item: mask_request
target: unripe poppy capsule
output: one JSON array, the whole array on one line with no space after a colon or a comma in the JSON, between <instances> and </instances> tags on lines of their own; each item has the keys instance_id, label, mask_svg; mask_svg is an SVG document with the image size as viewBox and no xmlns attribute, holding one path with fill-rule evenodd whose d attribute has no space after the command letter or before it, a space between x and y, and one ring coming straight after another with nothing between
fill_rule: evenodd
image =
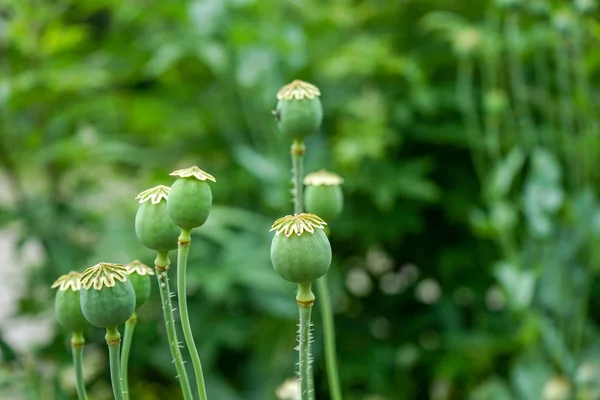
<instances>
[{"instance_id":1,"label":"unripe poppy capsule","mask_svg":"<svg viewBox=\"0 0 600 400\"><path fill-rule=\"evenodd\" d=\"M167 206L168 214L173 223L182 229L189 231L204 224L209 216L212 204L212 193L207 181L217 182L214 177L196 166L174 171L170 175L180 177L172 185L167 201Z\"/></svg>"},{"instance_id":2,"label":"unripe poppy capsule","mask_svg":"<svg viewBox=\"0 0 600 400\"><path fill-rule=\"evenodd\" d=\"M89 323L85 318L80 308L81 273L72 271L67 274L60 277L52 284L51 288L58 288L55 299L55 310L56 318L60 325L72 332L82 332L89 327Z\"/></svg>"},{"instance_id":3,"label":"unripe poppy capsule","mask_svg":"<svg viewBox=\"0 0 600 400\"><path fill-rule=\"evenodd\" d=\"M167 252L177 248L177 240L179 233L179 229L170 219L167 212L167 199L170 188L164 185L160 185L142 192L135 198L139 200L140 205L137 212L135 220L135 227L136 235L141 243L148 248L160 252Z\"/></svg>"},{"instance_id":4,"label":"unripe poppy capsule","mask_svg":"<svg viewBox=\"0 0 600 400\"><path fill-rule=\"evenodd\" d=\"M124 323L131 317L135 309L136 301L135 293L131 283L127 278L127 269L120 264L105 263L103 262L92 267L88 268L83 272L81 280L82 287L81 292L81 310L86 319L94 326L107 328L111 327L115 327Z\"/></svg>"},{"instance_id":5,"label":"unripe poppy capsule","mask_svg":"<svg viewBox=\"0 0 600 400\"><path fill-rule=\"evenodd\" d=\"M309 283L324 275L330 267L332 255L330 243L323 230L326 223L316 215L303 213L294 215L289 215L279 219L273 224L271 231L276 230L271 246L271 260L274 268L278 275L289 282L298 283Z\"/></svg>"},{"instance_id":6,"label":"unripe poppy capsule","mask_svg":"<svg viewBox=\"0 0 600 400\"><path fill-rule=\"evenodd\" d=\"M301 139L314 133L318 130L322 120L322 106L319 97L321 93L317 87L309 83L299 80L295 80L281 88L277 94L278 103L274 113L281 133L293 139Z\"/></svg>"},{"instance_id":7,"label":"unripe poppy capsule","mask_svg":"<svg viewBox=\"0 0 600 400\"><path fill-rule=\"evenodd\" d=\"M308 174L304 179L304 184L307 186L304 192L305 207L307 211L318 215L326 221L330 221L339 216L343 208L343 194L341 189L341 185L344 180L336 174L325 170L321 170L314 173Z\"/></svg>"},{"instance_id":8,"label":"unripe poppy capsule","mask_svg":"<svg viewBox=\"0 0 600 400\"><path fill-rule=\"evenodd\" d=\"M135 309L137 310L147 302L150 296L151 288L150 275L154 275L153 269L137 260L136 260L131 263L126 265L125 267L128 273L128 278L131 283L135 293L136 304Z\"/></svg>"}]
</instances>

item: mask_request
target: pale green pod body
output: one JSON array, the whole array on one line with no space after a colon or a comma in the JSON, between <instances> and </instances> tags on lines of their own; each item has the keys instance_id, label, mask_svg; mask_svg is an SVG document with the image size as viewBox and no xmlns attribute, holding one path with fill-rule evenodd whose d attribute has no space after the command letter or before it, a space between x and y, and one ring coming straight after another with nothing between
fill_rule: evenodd
<instances>
[{"instance_id":1,"label":"pale green pod body","mask_svg":"<svg viewBox=\"0 0 600 400\"><path fill-rule=\"evenodd\" d=\"M299 100L295 99L289 100L284 99L279 101L277 106L278 128L282 134L294 139L302 139L316 132L321 124L323 115L322 106L319 97L305 98Z\"/></svg>"},{"instance_id":2,"label":"pale green pod body","mask_svg":"<svg viewBox=\"0 0 600 400\"><path fill-rule=\"evenodd\" d=\"M209 216L212 204L212 195L210 187L205 181L201 181L193 177L184 177L175 181L171 188L167 202L168 215L173 223L181 228L189 231L204 224Z\"/></svg>"},{"instance_id":3,"label":"pale green pod body","mask_svg":"<svg viewBox=\"0 0 600 400\"><path fill-rule=\"evenodd\" d=\"M136 260L125 266L128 273L128 279L131 283L135 293L136 301L136 311L148 301L151 293L151 280L150 276L154 274L154 270L138 260Z\"/></svg>"},{"instance_id":4,"label":"pale green pod body","mask_svg":"<svg viewBox=\"0 0 600 400\"><path fill-rule=\"evenodd\" d=\"M293 235L289 237L278 235L274 237L271 246L271 260L274 268L278 275L287 281L295 283L306 283L311 282L321 277L328 271L332 258L331 247L326 235L322 230L317 230L313 234L306 232L299 236Z\"/></svg>"},{"instance_id":5,"label":"pale green pod body","mask_svg":"<svg viewBox=\"0 0 600 400\"><path fill-rule=\"evenodd\" d=\"M146 202L139 205L135 220L135 230L138 240L147 248L160 252L167 252L177 248L177 239L179 235L179 229L171 220L168 215L166 201L162 201L157 204Z\"/></svg>"},{"instance_id":6,"label":"pale green pod body","mask_svg":"<svg viewBox=\"0 0 600 400\"><path fill-rule=\"evenodd\" d=\"M141 275L134 273L127 276L134 290L136 303L135 310L137 310L147 302L150 296L151 292L151 283L149 275Z\"/></svg>"},{"instance_id":7,"label":"pale green pod body","mask_svg":"<svg viewBox=\"0 0 600 400\"><path fill-rule=\"evenodd\" d=\"M87 321L82 313L80 305L80 291L68 290L58 290L55 297L55 312L56 318L60 325L71 332L82 332L89 328L89 322Z\"/></svg>"},{"instance_id":8,"label":"pale green pod body","mask_svg":"<svg viewBox=\"0 0 600 400\"><path fill-rule=\"evenodd\" d=\"M330 243L323 230L326 223L319 217L314 214L303 214L290 215L279 219L274 223L272 228L276 233L272 241L270 255L273 266L277 274L284 279L294 283L309 283L324 275L328 270L331 263L332 255Z\"/></svg>"},{"instance_id":9,"label":"pale green pod body","mask_svg":"<svg viewBox=\"0 0 600 400\"><path fill-rule=\"evenodd\" d=\"M58 288L55 298L55 315L57 320L61 326L70 331L75 333L80 334L89 327L89 323L85 318L81 310L80 303L81 275L78 271L73 271L61 276L52 284L52 288Z\"/></svg>"},{"instance_id":10,"label":"pale green pod body","mask_svg":"<svg viewBox=\"0 0 600 400\"><path fill-rule=\"evenodd\" d=\"M332 221L340 215L343 209L343 195L340 185L334 185L330 186L324 185L318 186L307 186L304 193L305 207L307 212L315 214L327 221Z\"/></svg>"},{"instance_id":11,"label":"pale green pod body","mask_svg":"<svg viewBox=\"0 0 600 400\"><path fill-rule=\"evenodd\" d=\"M113 328L124 323L133 315L136 304L136 297L132 284L127 278L128 273L126 268L119 264L102 262L86 269L82 274L80 296L81 310L86 319L94 326L106 328Z\"/></svg>"},{"instance_id":12,"label":"pale green pod body","mask_svg":"<svg viewBox=\"0 0 600 400\"><path fill-rule=\"evenodd\" d=\"M124 282L117 281L113 287L104 286L99 290L92 288L88 289L82 288L81 293L81 309L83 314L90 324L99 327L115 327L124 323L132 316L135 310L136 298L131 282L127 280Z\"/></svg>"}]
</instances>

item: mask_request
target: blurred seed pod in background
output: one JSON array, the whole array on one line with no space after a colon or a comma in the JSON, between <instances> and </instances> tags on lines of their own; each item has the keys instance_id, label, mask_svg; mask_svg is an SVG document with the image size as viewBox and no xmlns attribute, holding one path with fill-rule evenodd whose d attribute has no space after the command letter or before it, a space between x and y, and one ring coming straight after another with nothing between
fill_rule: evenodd
<instances>
[{"instance_id":1,"label":"blurred seed pod in background","mask_svg":"<svg viewBox=\"0 0 600 400\"><path fill-rule=\"evenodd\" d=\"M137 310L147 302L151 293L151 283L150 276L155 274L154 273L153 269L138 260L136 260L125 266L128 274L128 278L131 283L135 293L136 303L135 310Z\"/></svg>"},{"instance_id":2,"label":"blurred seed pod in background","mask_svg":"<svg viewBox=\"0 0 600 400\"><path fill-rule=\"evenodd\" d=\"M319 170L319 171L309 174L303 179L306 186L304 193L304 200L306 211L310 213L315 214L327 221L332 221L340 215L343 209L344 200L341 186L343 179L336 174L325 170Z\"/></svg>"},{"instance_id":3,"label":"blurred seed pod in background","mask_svg":"<svg viewBox=\"0 0 600 400\"><path fill-rule=\"evenodd\" d=\"M55 298L55 310L56 318L60 325L71 332L82 332L91 326L84 316L81 310L80 304L81 274L75 271L72 271L67 274L61 276L52 284L51 288L58 288Z\"/></svg>"}]
</instances>

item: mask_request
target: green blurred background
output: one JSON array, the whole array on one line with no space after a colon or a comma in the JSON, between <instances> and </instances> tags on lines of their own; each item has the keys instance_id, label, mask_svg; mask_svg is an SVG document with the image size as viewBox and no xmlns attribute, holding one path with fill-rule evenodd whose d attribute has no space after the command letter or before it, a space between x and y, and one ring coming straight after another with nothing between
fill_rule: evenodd
<instances>
[{"instance_id":1,"label":"green blurred background","mask_svg":"<svg viewBox=\"0 0 600 400\"><path fill-rule=\"evenodd\" d=\"M154 255L137 242L133 228L137 193L157 184L170 184L169 171L196 164L218 178L213 186L214 206L209 222L195 233L188 270L191 320L204 366L209 396L216 400L275 399L277 388L294 375L296 314L294 287L275 276L269 261L270 223L291 211L289 141L279 136L271 113L278 88L297 77L320 87L325 118L321 131L307 140L306 173L325 167L345 177L346 206L342 217L331 224L334 260L329 279L334 303L340 372L345 399L591 400L600 398L600 300L596 278L600 269L600 131L597 119L600 29L595 1L495 0L316 1L234 0L0 0L0 224L0 399L74 399L68 336L54 324L52 283L59 275L104 261L126 263L137 258L151 265ZM129 373L132 399L180 399L155 289L151 301L140 310ZM90 330L86 350L87 385L92 399L111 398L106 353L101 330ZM316 398L328 399L319 307L314 309Z\"/></svg>"}]
</instances>

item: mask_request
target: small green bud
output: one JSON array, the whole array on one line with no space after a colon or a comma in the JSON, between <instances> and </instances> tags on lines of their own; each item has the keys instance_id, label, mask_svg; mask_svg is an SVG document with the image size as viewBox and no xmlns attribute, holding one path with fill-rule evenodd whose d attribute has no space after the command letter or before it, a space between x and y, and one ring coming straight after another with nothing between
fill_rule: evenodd
<instances>
[{"instance_id":1,"label":"small green bud","mask_svg":"<svg viewBox=\"0 0 600 400\"><path fill-rule=\"evenodd\" d=\"M169 217L174 224L187 231L200 226L204 224L209 216L212 204L212 195L210 187L206 181L216 182L214 177L196 166L175 171L169 175L180 177L172 185L167 202L167 208Z\"/></svg>"},{"instance_id":2,"label":"small green bud","mask_svg":"<svg viewBox=\"0 0 600 400\"><path fill-rule=\"evenodd\" d=\"M127 278L127 269L120 264L106 263L102 262L86 269L82 274L81 281L82 286L80 296L81 306L81 310L86 319L94 326L107 328L111 327L115 327L124 323L132 316L136 305L136 298L134 290L131 283Z\"/></svg>"},{"instance_id":3,"label":"small green bud","mask_svg":"<svg viewBox=\"0 0 600 400\"><path fill-rule=\"evenodd\" d=\"M167 210L167 200L170 188L164 185L160 185L142 192L135 198L139 200L140 205L137 212L135 220L135 230L139 241L148 248L160 252L167 252L177 248L177 239L179 235L179 229L169 218Z\"/></svg>"},{"instance_id":4,"label":"small green bud","mask_svg":"<svg viewBox=\"0 0 600 400\"><path fill-rule=\"evenodd\" d=\"M289 215L275 221L271 229L276 231L271 246L271 260L274 268L278 275L289 282L298 283L309 283L324 275L330 267L332 255L330 243L323 230L325 222L316 215L303 213L294 215Z\"/></svg>"},{"instance_id":5,"label":"small green bud","mask_svg":"<svg viewBox=\"0 0 600 400\"><path fill-rule=\"evenodd\" d=\"M72 332L82 332L88 328L89 324L82 313L80 306L81 274L75 271L72 271L67 274L60 277L52 284L51 288L59 288L55 297L55 310L56 318L60 325Z\"/></svg>"},{"instance_id":6,"label":"small green bud","mask_svg":"<svg viewBox=\"0 0 600 400\"><path fill-rule=\"evenodd\" d=\"M343 208L343 194L341 188L343 180L340 176L331 172L325 170L321 170L314 173L308 174L304 179L304 184L307 186L304 192L304 198L306 210L310 213L318 215L326 221L330 221L339 216Z\"/></svg>"},{"instance_id":7,"label":"small green bud","mask_svg":"<svg viewBox=\"0 0 600 400\"><path fill-rule=\"evenodd\" d=\"M291 138L300 140L316 132L321 124L323 112L321 103L319 97L321 93L317 87L309 83L298 80L295 80L281 88L277 94L278 103L274 114L278 124L278 127L281 133Z\"/></svg>"},{"instance_id":8,"label":"small green bud","mask_svg":"<svg viewBox=\"0 0 600 400\"><path fill-rule=\"evenodd\" d=\"M128 274L128 278L131 283L135 293L136 303L136 311L148 301L151 291L150 275L154 275L153 269L137 260L125 266Z\"/></svg>"}]
</instances>

